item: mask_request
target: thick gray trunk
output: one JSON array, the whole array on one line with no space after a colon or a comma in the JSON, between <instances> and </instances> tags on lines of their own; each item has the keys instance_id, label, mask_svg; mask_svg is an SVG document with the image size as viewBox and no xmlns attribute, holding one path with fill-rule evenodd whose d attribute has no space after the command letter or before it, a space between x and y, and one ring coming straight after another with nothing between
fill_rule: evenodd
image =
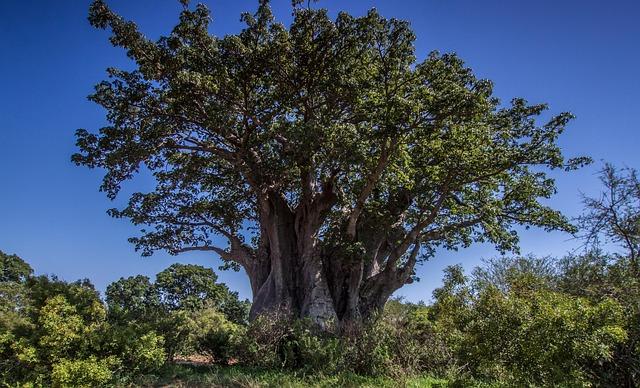
<instances>
[{"instance_id":1,"label":"thick gray trunk","mask_svg":"<svg viewBox=\"0 0 640 388\"><path fill-rule=\"evenodd\" d=\"M360 236L376 243L365 243L365 251L359 258L338 247L319 247L318 232L322 217L315 206L301 206L292 212L284 198L273 197L262 203L260 216L261 239L255 264L248 272L253 290L253 303L250 314L252 318L264 312L279 309L286 309L298 318L309 318L323 326L330 322L358 321L369 318L381 310L391 294L406 282L407 276L391 271L384 271L383 262L390 250L387 243L383 243L378 229L360 230Z\"/></svg>"},{"instance_id":2,"label":"thick gray trunk","mask_svg":"<svg viewBox=\"0 0 640 388\"><path fill-rule=\"evenodd\" d=\"M256 271L256 276L251 281L254 293L251 318L265 311L279 309L286 309L298 317L310 318L321 325L337 318L322 266L321 260L317 252L317 220L320 215L301 209L294 213L288 206L284 199L276 197L264 202L261 211L261 236L263 240L257 255L265 258L261 261L261 269ZM260 274L267 276L259 279Z\"/></svg>"},{"instance_id":3,"label":"thick gray trunk","mask_svg":"<svg viewBox=\"0 0 640 388\"><path fill-rule=\"evenodd\" d=\"M391 279L383 279L384 275L380 274L367 279L363 277L365 264L361 261L346 261L338 256L333 258L324 256L322 260L311 260L300 266L298 257L280 257L280 264L271 268L268 275L254 295L251 313L252 318L263 312L285 308L298 318L308 318L323 326L331 322L361 321L370 318L382 310L392 293L404 284L402 280L395 277ZM281 268L286 268L289 272L283 276L277 275Z\"/></svg>"}]
</instances>

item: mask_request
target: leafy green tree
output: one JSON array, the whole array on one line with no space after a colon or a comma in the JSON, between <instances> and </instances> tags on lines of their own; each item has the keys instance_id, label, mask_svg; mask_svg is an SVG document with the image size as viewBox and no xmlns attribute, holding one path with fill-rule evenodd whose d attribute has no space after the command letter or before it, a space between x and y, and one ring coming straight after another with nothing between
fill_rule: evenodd
<instances>
[{"instance_id":1,"label":"leafy green tree","mask_svg":"<svg viewBox=\"0 0 640 388\"><path fill-rule=\"evenodd\" d=\"M114 324L112 332L113 342L126 344L120 353L131 355L137 345L126 339L127 335L136 338L155 338L150 336L159 335L164 348L164 354L169 360L179 353L190 352L200 347L194 339L195 329L194 320L203 314L202 310L212 310L225 317L225 325L244 324L247 320L249 306L248 301L239 301L237 293L231 291L223 284L217 282L217 276L213 270L197 265L174 264L157 274L155 282L151 282L149 278L141 275L120 279L107 287L106 296L110 322ZM154 348L150 348L151 355L158 356ZM204 328L195 330L204 336Z\"/></svg>"},{"instance_id":2,"label":"leafy green tree","mask_svg":"<svg viewBox=\"0 0 640 388\"><path fill-rule=\"evenodd\" d=\"M47 303L49 299L59 295L63 297L77 312L84 319L88 321L92 320L95 313L96 304L102 304L99 293L89 279L78 280L73 282L66 282L59 279L54 275L50 277L44 276L31 277L26 282L31 306L30 313L33 319L37 319L38 315L41 310Z\"/></svg>"},{"instance_id":3,"label":"leafy green tree","mask_svg":"<svg viewBox=\"0 0 640 388\"><path fill-rule=\"evenodd\" d=\"M17 255L9 255L1 251L0 252L0 282L24 282L33 272L32 267Z\"/></svg>"},{"instance_id":4,"label":"leafy green tree","mask_svg":"<svg viewBox=\"0 0 640 388\"><path fill-rule=\"evenodd\" d=\"M29 305L27 290L25 283L31 275L33 271L30 265L16 255L8 255L0 250L0 332L10 331L18 326L28 325L29 323L26 316Z\"/></svg>"},{"instance_id":5,"label":"leafy green tree","mask_svg":"<svg viewBox=\"0 0 640 388\"><path fill-rule=\"evenodd\" d=\"M138 275L127 278L122 278L110 284L107 288L105 294L105 300L107 305L110 318L114 321L122 323L138 321L153 321L160 313L160 298L154 285L147 276Z\"/></svg>"},{"instance_id":6,"label":"leafy green tree","mask_svg":"<svg viewBox=\"0 0 640 388\"><path fill-rule=\"evenodd\" d=\"M414 279L416 264L433 255L435 247L455 248L486 240L504 251L517 249L516 225L537 226L549 230L573 230L564 216L539 201L555 193L555 182L544 172L548 169L574 169L588 160L581 158L565 160L556 142L572 116L564 112L541 124L538 119L547 106L518 99L503 105L492 93L492 82L476 78L456 55L432 53L418 63L414 49L415 37L407 21L383 18L374 10L359 18L341 12L333 21L326 10L305 7L293 0L293 20L288 27L274 20L268 0L260 0L257 12L241 16L246 26L240 33L217 37L209 34L210 12L204 5L184 8L173 31L153 42L144 36L135 24L115 14L102 0L93 1L88 18L94 27L111 30L111 43L124 49L135 64L134 70L108 69L110 79L99 83L90 99L106 109L109 124L95 133L78 129L75 164L107 170L100 189L115 199L122 184L141 170L150 170L158 184L153 191L132 194L127 207L109 212L144 227L140 236L130 239L146 256L159 249L175 254L199 249L219 255L230 268L244 267L253 291L252 314L281 307L317 321L360 319L381 310L392 293Z\"/></svg>"},{"instance_id":7,"label":"leafy green tree","mask_svg":"<svg viewBox=\"0 0 640 388\"><path fill-rule=\"evenodd\" d=\"M220 307L228 293L227 287L221 284L217 283L217 276L212 269L196 265L184 264L176 263L157 274L155 284L157 290L162 304L168 311L183 310L196 310L204 307L205 305L210 304L216 307Z\"/></svg>"}]
</instances>

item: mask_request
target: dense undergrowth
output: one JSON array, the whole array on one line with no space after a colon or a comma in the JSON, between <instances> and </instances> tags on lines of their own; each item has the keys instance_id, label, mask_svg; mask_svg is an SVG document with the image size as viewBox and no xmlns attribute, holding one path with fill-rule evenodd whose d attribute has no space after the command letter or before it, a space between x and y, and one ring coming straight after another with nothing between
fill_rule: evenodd
<instances>
[{"instance_id":1,"label":"dense undergrowth","mask_svg":"<svg viewBox=\"0 0 640 388\"><path fill-rule=\"evenodd\" d=\"M494 259L466 277L459 265L446 269L443 286L435 291L431 305L391 300L377 320L363 324L347 323L320 328L308 321L291 319L285 311L272 312L248 323L246 305L202 267L175 265L159 275L154 283L143 277L122 279L108 287L104 302L88 280L68 283L55 278L31 276L31 268L17 256L2 255L0 334L0 375L5 386L157 386L169 384L176 386L402 386L633 386L638 380L638 285L627 261L594 251L582 256L569 257L560 261L531 257ZM210 365L175 365L175 355L204 355Z\"/></svg>"}]
</instances>

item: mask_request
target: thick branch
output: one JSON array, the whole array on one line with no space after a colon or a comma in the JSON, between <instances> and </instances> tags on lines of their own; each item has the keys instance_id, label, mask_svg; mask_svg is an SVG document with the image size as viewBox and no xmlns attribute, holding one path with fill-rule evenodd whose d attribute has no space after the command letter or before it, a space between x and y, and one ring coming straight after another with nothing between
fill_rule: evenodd
<instances>
[{"instance_id":1,"label":"thick branch","mask_svg":"<svg viewBox=\"0 0 640 388\"><path fill-rule=\"evenodd\" d=\"M387 166L390 160L391 153L397 142L395 139L386 142L382 149L381 153L375 168L367 178L365 186L357 198L356 203L348 218L346 231L347 235L350 239L354 239L356 232L356 225L359 217L363 210L366 201L378 182L384 170Z\"/></svg>"}]
</instances>

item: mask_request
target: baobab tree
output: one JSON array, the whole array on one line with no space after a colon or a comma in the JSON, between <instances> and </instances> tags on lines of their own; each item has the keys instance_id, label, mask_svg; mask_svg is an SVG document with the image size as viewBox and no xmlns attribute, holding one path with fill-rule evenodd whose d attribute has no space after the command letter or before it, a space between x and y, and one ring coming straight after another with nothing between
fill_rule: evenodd
<instances>
[{"instance_id":1,"label":"baobab tree","mask_svg":"<svg viewBox=\"0 0 640 388\"><path fill-rule=\"evenodd\" d=\"M236 34L219 37L209 34L210 12L203 4L191 8L185 1L176 26L169 34L153 41L145 37L134 24L113 12L102 0L95 0L90 7L89 20L94 27L111 30L111 43L124 48L136 67L132 70L108 69L109 79L98 84L91 99L106 109L109 125L96 132L77 130L78 153L72 157L77 164L106 170L101 189L115 199L122 183L143 170L154 174L155 190L133 194L125 208L109 210L112 216L127 218L144 229L130 241L146 256L159 249L174 254L189 251L211 251L231 268L246 270L253 293L252 317L266 310L285 307L298 317L309 317L319 322L364 319L381 309L394 291L414 280L416 266L441 248L452 249L487 240L501 250L517 250L516 225L535 226L551 230L572 230L564 216L539 202L555 193L555 183L547 174L548 169L577 169L586 158L565 159L556 142L572 115L563 112L542 125L537 118L547 107L516 99L505 105L492 95L492 82L477 78L456 55L433 52L419 63L414 52L414 35L407 21L384 18L373 9L361 18L341 12L334 21L326 11L292 2L293 21L287 26L275 20L267 0L260 1L256 13L241 15L246 27Z\"/></svg>"}]
</instances>

